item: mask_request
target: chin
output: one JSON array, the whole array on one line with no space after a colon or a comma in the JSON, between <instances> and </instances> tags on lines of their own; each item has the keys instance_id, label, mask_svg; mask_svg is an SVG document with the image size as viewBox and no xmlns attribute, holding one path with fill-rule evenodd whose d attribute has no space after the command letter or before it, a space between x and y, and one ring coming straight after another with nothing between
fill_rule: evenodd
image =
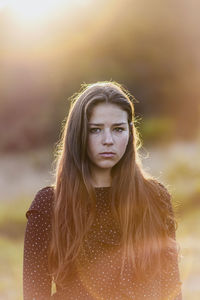
<instances>
[{"instance_id":1,"label":"chin","mask_svg":"<svg viewBox=\"0 0 200 300\"><path fill-rule=\"evenodd\" d=\"M117 163L105 163L103 164L99 164L98 167L102 169L106 169L114 167L116 164Z\"/></svg>"}]
</instances>

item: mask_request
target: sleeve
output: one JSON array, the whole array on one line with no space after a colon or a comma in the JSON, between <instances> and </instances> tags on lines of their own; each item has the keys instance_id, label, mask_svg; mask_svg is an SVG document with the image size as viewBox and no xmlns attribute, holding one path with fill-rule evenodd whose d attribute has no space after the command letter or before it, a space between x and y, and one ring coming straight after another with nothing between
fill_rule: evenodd
<instances>
[{"instance_id":1,"label":"sleeve","mask_svg":"<svg viewBox=\"0 0 200 300\"><path fill-rule=\"evenodd\" d=\"M52 195L52 187L47 187L40 190L36 195L29 209L26 213L26 216L28 220L26 225L24 241L23 273L23 290L24 300L45 300L50 299L51 293L51 277L48 271L48 263L47 252L50 240L51 230L51 223Z\"/></svg>"},{"instance_id":2,"label":"sleeve","mask_svg":"<svg viewBox=\"0 0 200 300\"><path fill-rule=\"evenodd\" d=\"M182 282L180 281L180 277L178 261L178 253L176 249L172 251L168 249L165 250L164 255L162 262L161 284L162 298L162 299L177 300L182 300L182 295L181 288ZM168 235L171 237L175 240L176 240L176 232L175 221L174 221L170 219L167 221ZM165 197L169 211L172 217L174 218L174 213L171 200L171 196L165 187L163 196Z\"/></svg>"}]
</instances>

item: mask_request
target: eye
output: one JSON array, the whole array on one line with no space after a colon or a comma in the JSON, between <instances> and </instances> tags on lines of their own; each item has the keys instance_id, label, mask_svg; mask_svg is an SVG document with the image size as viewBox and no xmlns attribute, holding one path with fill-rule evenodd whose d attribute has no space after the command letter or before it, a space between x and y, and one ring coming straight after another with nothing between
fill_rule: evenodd
<instances>
[{"instance_id":1,"label":"eye","mask_svg":"<svg viewBox=\"0 0 200 300\"><path fill-rule=\"evenodd\" d=\"M121 132L125 130L123 127L115 127L114 130L118 132Z\"/></svg>"},{"instance_id":2,"label":"eye","mask_svg":"<svg viewBox=\"0 0 200 300\"><path fill-rule=\"evenodd\" d=\"M101 129L96 127L97 128L91 128L89 129L89 133L99 133Z\"/></svg>"}]
</instances>

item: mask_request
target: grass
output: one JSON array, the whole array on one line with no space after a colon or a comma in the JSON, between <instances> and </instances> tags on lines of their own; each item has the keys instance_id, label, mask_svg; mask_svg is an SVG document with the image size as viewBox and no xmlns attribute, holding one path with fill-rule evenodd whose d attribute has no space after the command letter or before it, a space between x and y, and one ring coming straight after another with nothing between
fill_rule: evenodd
<instances>
[{"instance_id":1,"label":"grass","mask_svg":"<svg viewBox=\"0 0 200 300\"><path fill-rule=\"evenodd\" d=\"M23 247L24 235L26 223L25 214L26 208L28 208L28 204L26 199L22 198L14 200L0 203L0 263L1 267L0 280L0 299L9 300L21 300L23 296L22 295L22 280L23 258Z\"/></svg>"},{"instance_id":2,"label":"grass","mask_svg":"<svg viewBox=\"0 0 200 300\"><path fill-rule=\"evenodd\" d=\"M180 263L180 270L181 278L183 283L183 287L182 289L184 297L183 299L191 299L195 300L200 299L200 289L199 285L200 277L200 242L199 238L200 234L200 228L199 211L195 210L191 213L185 215L183 220L179 224L179 228L177 232L177 239L179 242L181 247L181 251L182 257Z\"/></svg>"},{"instance_id":3,"label":"grass","mask_svg":"<svg viewBox=\"0 0 200 300\"><path fill-rule=\"evenodd\" d=\"M0 282L0 299L9 300L13 299L14 300L22 300L22 268L23 264L22 259L23 247L23 243L22 239L17 241L13 241L12 239L4 237L0 237L0 263L1 267Z\"/></svg>"}]
</instances>

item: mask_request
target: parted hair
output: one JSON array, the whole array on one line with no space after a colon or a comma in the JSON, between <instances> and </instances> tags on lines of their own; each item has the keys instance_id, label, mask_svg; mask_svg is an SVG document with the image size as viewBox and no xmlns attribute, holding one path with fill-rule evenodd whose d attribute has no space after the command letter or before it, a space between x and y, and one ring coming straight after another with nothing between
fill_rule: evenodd
<instances>
[{"instance_id":1,"label":"parted hair","mask_svg":"<svg viewBox=\"0 0 200 300\"><path fill-rule=\"evenodd\" d=\"M99 103L110 103L118 106L123 110L127 112L129 128L129 140L124 154L120 160L111 170L111 204L113 215L119 222L121 233L121 244L123 251L123 262L121 270L122 275L126 261L134 268L136 277L140 278L147 272L151 271L151 276L155 276L160 270L164 251L168 251L172 255L176 254L177 248L175 233L177 226L171 202L171 196L167 188L154 177L147 173L142 166L139 150L142 144L136 126L136 120L134 114L134 97L119 83L112 81L105 81L89 84L83 84L79 92L70 97L71 103L69 112L63 123L60 137L55 149L55 165L54 200L52 223L52 233L48 256L50 271L57 285L63 286L66 278L73 276L73 267L79 254L83 241L91 227L95 217L95 209L96 197L95 190L91 183L91 177L87 152L88 126L88 121L95 105Z\"/></svg>"}]
</instances>

